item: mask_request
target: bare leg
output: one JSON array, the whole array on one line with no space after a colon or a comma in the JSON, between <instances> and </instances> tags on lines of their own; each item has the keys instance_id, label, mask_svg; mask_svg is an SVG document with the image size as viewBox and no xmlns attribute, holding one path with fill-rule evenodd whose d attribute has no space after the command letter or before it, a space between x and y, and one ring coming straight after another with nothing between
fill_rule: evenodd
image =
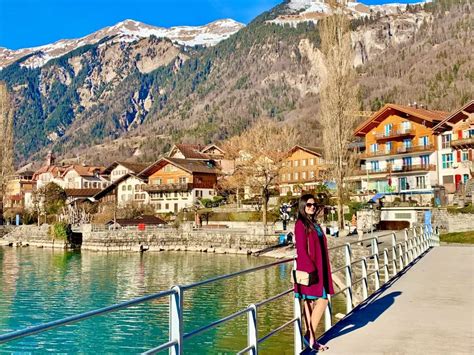
<instances>
[{"instance_id":1,"label":"bare leg","mask_svg":"<svg viewBox=\"0 0 474 355\"><path fill-rule=\"evenodd\" d=\"M314 308L314 301L306 300L304 302L304 315L306 330L307 333L309 333L309 338L310 344L313 344L315 338L312 326L312 320L311 322L312 317L312 313Z\"/></svg>"},{"instance_id":2,"label":"bare leg","mask_svg":"<svg viewBox=\"0 0 474 355\"><path fill-rule=\"evenodd\" d=\"M323 315L328 303L328 299L321 299L323 298L316 300L311 316L311 322L312 332L315 336L317 327ZM326 347L322 344L319 344L323 347ZM320 350L326 350L321 348ZM314 341L310 343L313 344ZM316 339L314 336L314 340ZM316 346L318 345L317 343Z\"/></svg>"}]
</instances>

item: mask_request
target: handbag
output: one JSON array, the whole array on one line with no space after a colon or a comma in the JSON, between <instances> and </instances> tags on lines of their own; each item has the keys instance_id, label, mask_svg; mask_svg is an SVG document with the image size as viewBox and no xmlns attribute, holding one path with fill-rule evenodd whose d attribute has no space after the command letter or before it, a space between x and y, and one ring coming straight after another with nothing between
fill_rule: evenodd
<instances>
[{"instance_id":1,"label":"handbag","mask_svg":"<svg viewBox=\"0 0 474 355\"><path fill-rule=\"evenodd\" d=\"M305 271L298 270L294 268L293 267L291 274L291 279L292 283L295 283L304 286L309 286L318 282L318 275L317 270L314 271L310 273ZM307 247L308 255L310 255L309 240L309 238L307 238Z\"/></svg>"}]
</instances>

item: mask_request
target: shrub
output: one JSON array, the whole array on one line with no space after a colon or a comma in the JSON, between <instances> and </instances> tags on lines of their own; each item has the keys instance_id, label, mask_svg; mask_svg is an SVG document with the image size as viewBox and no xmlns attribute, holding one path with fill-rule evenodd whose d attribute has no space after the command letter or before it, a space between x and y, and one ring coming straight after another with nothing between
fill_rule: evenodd
<instances>
[{"instance_id":1,"label":"shrub","mask_svg":"<svg viewBox=\"0 0 474 355\"><path fill-rule=\"evenodd\" d=\"M71 230L70 229L70 225L64 222L57 222L52 225L50 233L54 239L67 240Z\"/></svg>"}]
</instances>

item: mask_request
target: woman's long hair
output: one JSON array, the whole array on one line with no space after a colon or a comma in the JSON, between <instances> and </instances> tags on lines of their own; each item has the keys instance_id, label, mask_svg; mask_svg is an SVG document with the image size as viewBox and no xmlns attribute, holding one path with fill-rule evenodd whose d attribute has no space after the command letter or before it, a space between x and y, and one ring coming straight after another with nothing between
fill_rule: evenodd
<instances>
[{"instance_id":1,"label":"woman's long hair","mask_svg":"<svg viewBox=\"0 0 474 355\"><path fill-rule=\"evenodd\" d=\"M308 235L313 228L313 230L315 229L314 225L316 222L316 216L318 212L318 211L317 207L315 210L315 214L311 215L308 215L305 210L307 201L312 198L316 203L316 201L315 197L311 194L305 194L300 197L298 204L298 210L297 221L301 220L305 227L305 231Z\"/></svg>"}]
</instances>

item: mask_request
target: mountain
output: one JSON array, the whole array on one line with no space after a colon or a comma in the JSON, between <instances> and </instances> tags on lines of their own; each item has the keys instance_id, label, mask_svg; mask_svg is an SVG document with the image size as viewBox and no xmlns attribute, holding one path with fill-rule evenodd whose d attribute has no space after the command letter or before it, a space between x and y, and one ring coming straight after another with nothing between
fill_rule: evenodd
<instances>
[{"instance_id":1,"label":"mountain","mask_svg":"<svg viewBox=\"0 0 474 355\"><path fill-rule=\"evenodd\" d=\"M39 66L30 65L35 51L0 70L0 80L5 80L14 93L15 105L16 154L19 162L35 159L51 148L63 158L76 158L101 164L135 155L138 160L151 161L174 142L207 143L220 140L240 133L262 115L295 125L301 132L301 144L318 145L318 93L326 73L319 47L318 22L332 11L327 3L312 0L289 0L260 15L246 26L212 46L186 46L168 38L159 38L155 35L118 38L126 31L96 37L97 41L78 47ZM470 0L443 0L418 5L388 5L373 7L352 3L342 9L352 16L352 41L357 54L354 62L359 72L361 108L375 110L388 101L405 104L409 101L423 103L434 109L451 110L462 104L466 97L473 97L474 67L469 48L473 48L473 12Z\"/></svg>"},{"instance_id":2,"label":"mountain","mask_svg":"<svg viewBox=\"0 0 474 355\"><path fill-rule=\"evenodd\" d=\"M131 42L152 36L160 38L167 38L181 45L188 46L202 45L203 46L211 46L216 44L241 29L244 25L231 19L224 19L215 21L203 26L181 26L168 28L156 27L132 20L126 20L115 25L100 30L79 39L61 40L51 44L32 48L28 48L17 50L11 50L0 47L0 68L5 67L23 57L30 55L28 59L21 64L30 68L40 67L47 63L51 59L60 57L82 46L94 44L106 38L111 39L107 42Z\"/></svg>"}]
</instances>

